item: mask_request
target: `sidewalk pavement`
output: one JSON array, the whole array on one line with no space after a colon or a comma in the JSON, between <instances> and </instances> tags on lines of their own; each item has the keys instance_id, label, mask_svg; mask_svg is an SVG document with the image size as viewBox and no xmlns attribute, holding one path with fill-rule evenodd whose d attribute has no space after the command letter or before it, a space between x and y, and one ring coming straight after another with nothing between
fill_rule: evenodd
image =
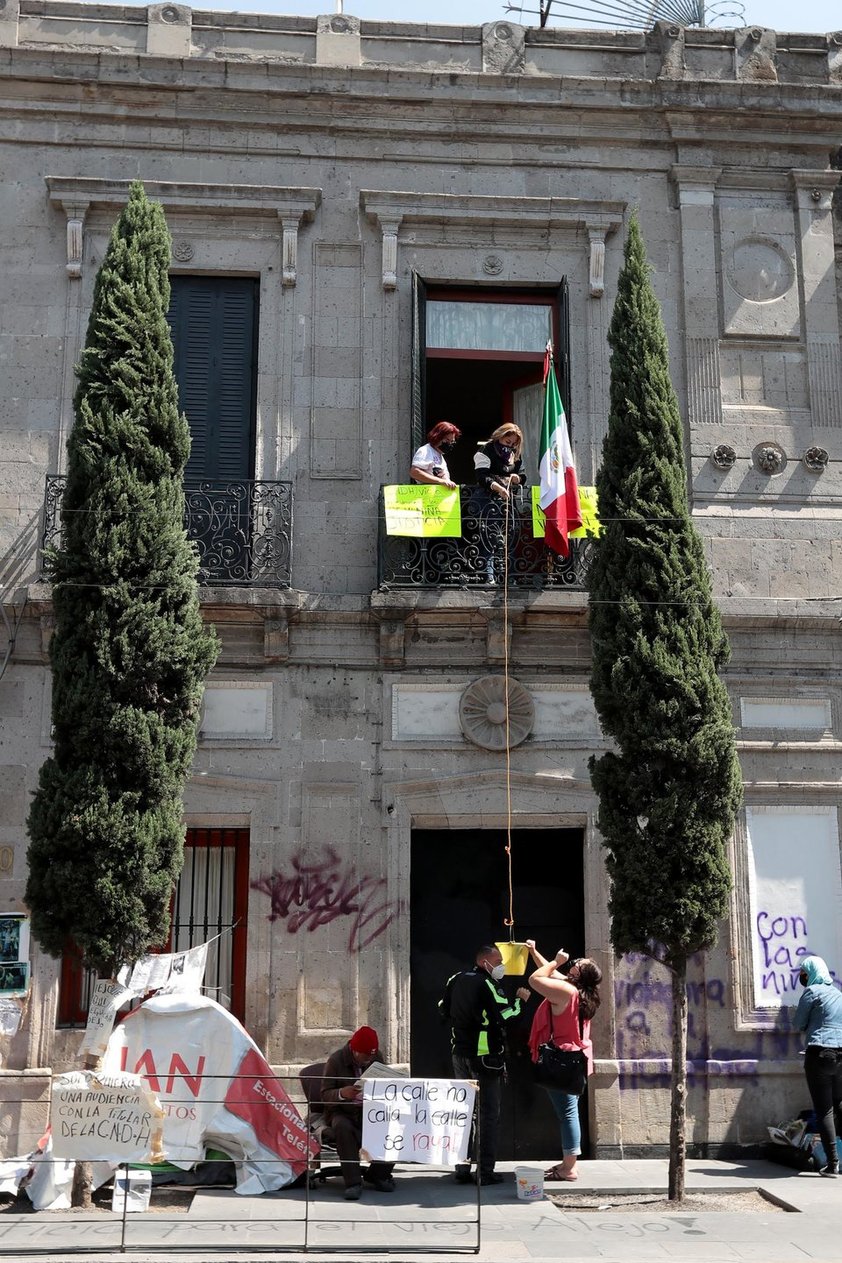
<instances>
[{"instance_id":1,"label":"sidewalk pavement","mask_svg":"<svg viewBox=\"0 0 842 1263\"><path fill-rule=\"evenodd\" d=\"M54 1263L181 1260L185 1263L254 1263L278 1260L327 1262L348 1259L385 1263L406 1263L419 1257L449 1263L475 1258L481 1263L649 1263L739 1263L742 1259L774 1263L842 1263L842 1178L835 1181L759 1161L689 1161L686 1190L735 1191L759 1190L772 1201L798 1213L761 1212L645 1213L575 1212L578 1192L666 1194L667 1161L582 1161L577 1185L550 1185L570 1203L560 1210L547 1199L530 1203L517 1200L513 1163L497 1164L508 1176L502 1184L481 1188L481 1218L478 1254L477 1190L454 1182L450 1173L415 1167L395 1170L397 1189L392 1195L366 1190L360 1203L344 1202L341 1181L332 1179L306 1197L304 1190L286 1190L257 1197L240 1197L230 1190L198 1191L187 1214L150 1213L127 1216L125 1253L120 1252L121 1220L119 1215L49 1212L0 1215L0 1259L41 1259Z\"/></svg>"}]
</instances>

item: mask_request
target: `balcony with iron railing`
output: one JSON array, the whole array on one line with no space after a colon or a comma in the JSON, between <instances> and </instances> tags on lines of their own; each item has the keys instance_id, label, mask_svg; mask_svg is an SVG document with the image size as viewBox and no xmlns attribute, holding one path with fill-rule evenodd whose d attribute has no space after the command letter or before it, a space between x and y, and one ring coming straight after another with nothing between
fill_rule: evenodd
<instances>
[{"instance_id":1,"label":"balcony with iron railing","mask_svg":"<svg viewBox=\"0 0 842 1263\"><path fill-rule=\"evenodd\" d=\"M383 491L380 497L378 548L378 581L380 590L435 588L498 588L506 584L515 589L584 591L592 543L586 538L570 540L570 555L564 559L546 546L543 539L534 537L531 502L526 494L512 497L507 515L502 504L491 502L486 494L473 487L461 488L461 535L456 538L419 538L388 534Z\"/></svg>"},{"instance_id":2,"label":"balcony with iron railing","mask_svg":"<svg viewBox=\"0 0 842 1263\"><path fill-rule=\"evenodd\" d=\"M272 481L185 479L185 526L189 538L196 543L199 556L198 582L204 586L228 586L287 589L291 586L293 511L292 485L288 482ZM48 475L46 481L41 569L44 578L51 578L44 560L44 550L59 543L61 538L61 505L67 478L62 475Z\"/></svg>"}]
</instances>

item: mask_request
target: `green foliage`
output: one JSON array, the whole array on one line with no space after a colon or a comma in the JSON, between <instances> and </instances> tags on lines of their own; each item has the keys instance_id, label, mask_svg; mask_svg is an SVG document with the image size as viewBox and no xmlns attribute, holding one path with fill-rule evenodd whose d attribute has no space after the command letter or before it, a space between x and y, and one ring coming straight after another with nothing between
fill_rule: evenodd
<instances>
[{"instance_id":1,"label":"green foliage","mask_svg":"<svg viewBox=\"0 0 842 1263\"><path fill-rule=\"evenodd\" d=\"M617 952L650 951L659 943L673 963L714 943L732 883L725 850L742 792L728 695L717 672L728 660L728 645L713 598L703 546L688 512L682 424L669 373L667 340L636 216L631 220L609 337L612 352L610 419L597 486L603 535L592 544L589 618L593 652L591 689L604 732L613 739L614 750L590 761L592 781L599 800L599 825L608 853L613 946Z\"/></svg>"},{"instance_id":2,"label":"green foliage","mask_svg":"<svg viewBox=\"0 0 842 1263\"><path fill-rule=\"evenodd\" d=\"M196 588L197 558L183 530L183 474L190 443L186 418L180 414L168 325L170 240L161 206L149 202L137 181L114 230L96 281L86 343L79 366L74 428L68 443L68 480L62 508L62 545L49 556L56 626L51 646L55 751L43 766L29 816L29 877L26 895L36 940L55 957L74 939L88 965L103 973L166 939L171 893L183 859L182 792L193 758L204 678L217 657L216 635L203 627Z\"/></svg>"}]
</instances>

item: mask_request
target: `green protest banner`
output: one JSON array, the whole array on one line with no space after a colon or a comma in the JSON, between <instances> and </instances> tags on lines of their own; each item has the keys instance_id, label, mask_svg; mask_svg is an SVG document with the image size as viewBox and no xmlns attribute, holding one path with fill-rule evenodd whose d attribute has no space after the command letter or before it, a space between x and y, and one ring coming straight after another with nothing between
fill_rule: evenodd
<instances>
[{"instance_id":1,"label":"green protest banner","mask_svg":"<svg viewBox=\"0 0 842 1263\"><path fill-rule=\"evenodd\" d=\"M570 538L595 537L601 534L602 529L598 514L597 492L594 486L580 486L578 489L583 522L583 526L570 532ZM543 538L545 516L540 507L539 499L540 495L540 486L532 486L532 514L533 534L534 538Z\"/></svg>"},{"instance_id":2,"label":"green protest banner","mask_svg":"<svg viewBox=\"0 0 842 1263\"><path fill-rule=\"evenodd\" d=\"M452 489L427 484L423 485L392 485L383 487L387 535L419 537L460 537L462 533L460 492L458 488Z\"/></svg>"}]
</instances>

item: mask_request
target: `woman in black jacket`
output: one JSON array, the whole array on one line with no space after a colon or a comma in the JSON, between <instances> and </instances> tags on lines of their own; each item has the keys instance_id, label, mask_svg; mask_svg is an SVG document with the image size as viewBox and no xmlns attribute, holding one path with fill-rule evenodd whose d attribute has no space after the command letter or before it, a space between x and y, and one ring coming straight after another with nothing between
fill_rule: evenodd
<instances>
[{"instance_id":1,"label":"woman in black jacket","mask_svg":"<svg viewBox=\"0 0 842 1263\"><path fill-rule=\"evenodd\" d=\"M507 534L510 555L517 538L517 522L515 512L514 497L527 483L522 461L523 433L517 425L508 423L496 428L488 440L479 444L474 457L474 465L477 488L474 499L477 522L478 564L482 581L492 584L504 582L504 534ZM508 532L504 528L508 518Z\"/></svg>"}]
</instances>

